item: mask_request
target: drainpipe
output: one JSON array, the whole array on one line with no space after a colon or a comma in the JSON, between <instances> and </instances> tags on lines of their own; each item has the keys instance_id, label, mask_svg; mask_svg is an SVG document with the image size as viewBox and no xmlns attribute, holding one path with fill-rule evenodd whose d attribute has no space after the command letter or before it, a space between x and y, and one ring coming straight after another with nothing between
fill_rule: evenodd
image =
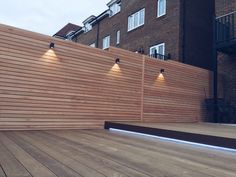
<instances>
[{"instance_id":1,"label":"drainpipe","mask_svg":"<svg viewBox=\"0 0 236 177\"><path fill-rule=\"evenodd\" d=\"M186 1L184 0L182 0L182 63L185 63L186 62L185 58L186 60L186 48L185 50L186 44L185 45L186 40L186 9L187 11L186 5Z\"/></svg>"},{"instance_id":2,"label":"drainpipe","mask_svg":"<svg viewBox=\"0 0 236 177\"><path fill-rule=\"evenodd\" d=\"M99 48L99 39L100 25L100 21L97 21L97 30L96 43L96 47Z\"/></svg>"},{"instance_id":3,"label":"drainpipe","mask_svg":"<svg viewBox=\"0 0 236 177\"><path fill-rule=\"evenodd\" d=\"M215 18L216 20L216 15L214 15L213 18L213 66L214 78L213 83L214 81L213 85L214 91L214 115L213 113L214 118L213 119L215 123L220 123L220 117L218 115L218 62L217 58L218 59L217 49L216 32L216 23Z\"/></svg>"}]
</instances>

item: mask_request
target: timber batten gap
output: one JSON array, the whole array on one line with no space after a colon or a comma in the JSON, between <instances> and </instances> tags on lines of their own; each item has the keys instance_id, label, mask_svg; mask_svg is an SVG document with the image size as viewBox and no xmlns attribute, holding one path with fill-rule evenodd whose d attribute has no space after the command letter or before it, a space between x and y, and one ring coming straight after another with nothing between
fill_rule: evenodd
<instances>
[{"instance_id":1,"label":"timber batten gap","mask_svg":"<svg viewBox=\"0 0 236 177\"><path fill-rule=\"evenodd\" d=\"M92 129L104 127L104 121L159 122L196 122L204 120L205 114L205 110L202 106L205 97L212 97L211 83L212 73L207 70L183 64L173 61L164 61L152 59L148 57L112 47L107 51L96 49L86 46L19 29L3 25L0 25L0 100L0 130L33 130L56 129L82 129L87 128ZM49 50L49 43L54 42L54 48ZM115 64L115 58L120 58L121 63ZM160 75L160 69L165 69L163 75Z\"/></svg>"}]
</instances>

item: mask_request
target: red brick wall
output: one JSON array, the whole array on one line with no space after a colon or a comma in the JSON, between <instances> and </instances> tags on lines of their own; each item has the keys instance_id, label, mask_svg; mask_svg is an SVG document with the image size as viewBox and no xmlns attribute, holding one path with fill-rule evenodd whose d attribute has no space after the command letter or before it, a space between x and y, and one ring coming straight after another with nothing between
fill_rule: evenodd
<instances>
[{"instance_id":1,"label":"red brick wall","mask_svg":"<svg viewBox=\"0 0 236 177\"><path fill-rule=\"evenodd\" d=\"M84 33L81 35L77 35L79 36L72 40L75 40L75 42L79 42L79 43L87 45L91 45L92 43L96 43L97 30L97 26L94 26L91 31L87 32L88 33Z\"/></svg>"},{"instance_id":2,"label":"red brick wall","mask_svg":"<svg viewBox=\"0 0 236 177\"><path fill-rule=\"evenodd\" d=\"M229 100L236 101L236 61L236 55L231 55L231 56L220 53L218 58L219 82L219 87L218 85L219 91L219 97L224 98L227 100Z\"/></svg>"},{"instance_id":3,"label":"red brick wall","mask_svg":"<svg viewBox=\"0 0 236 177\"><path fill-rule=\"evenodd\" d=\"M236 101L236 55L229 55L221 53L219 53L218 57L218 61L219 81L219 86L218 84L219 92L219 97L225 98L227 100L232 101ZM216 0L216 16L221 16L236 11L236 1L234 0Z\"/></svg>"},{"instance_id":4,"label":"red brick wall","mask_svg":"<svg viewBox=\"0 0 236 177\"><path fill-rule=\"evenodd\" d=\"M167 0L167 13L164 17L157 18L157 0L122 0L121 12L117 14L110 18L108 17L100 22L99 48L102 48L102 39L110 34L111 38L111 46L120 47L132 51L136 51L143 46L145 54L149 54L149 48L154 45L165 42L166 46L166 54L171 53L173 59L179 60L177 59L181 58L179 46L180 40L180 25L179 21L180 17L180 1L176 0L172 1ZM128 20L128 16L142 9L142 8L146 8L145 15L145 25L131 31L127 33ZM96 38L97 28L97 24L90 32L77 36L77 42L88 45L94 42ZM117 46L116 43L116 33L119 29L121 32L121 43Z\"/></svg>"},{"instance_id":5,"label":"red brick wall","mask_svg":"<svg viewBox=\"0 0 236 177\"><path fill-rule=\"evenodd\" d=\"M212 17L214 13L214 0L209 0L205 3L201 3L200 1L191 0L167 0L167 12L164 16L157 18L157 0L122 0L121 7L121 12L111 17L107 17L100 22L99 44L98 47L102 49L102 39L110 34L111 38L111 45L135 52L142 48L144 49L144 54L149 54L150 47L161 43L165 43L165 54L171 54L171 59L207 69L212 69L211 63L212 55L212 34L208 34L212 32ZM128 17L132 14L142 9L145 8L145 24L133 30L128 32ZM90 32L78 35L77 38L77 42L88 45L96 41L97 25ZM121 32L121 41L119 45L116 44L116 34L119 29Z\"/></svg>"},{"instance_id":6,"label":"red brick wall","mask_svg":"<svg viewBox=\"0 0 236 177\"><path fill-rule=\"evenodd\" d=\"M234 11L236 11L236 1L234 0L215 0L216 4L216 16L220 16L230 13Z\"/></svg>"}]
</instances>

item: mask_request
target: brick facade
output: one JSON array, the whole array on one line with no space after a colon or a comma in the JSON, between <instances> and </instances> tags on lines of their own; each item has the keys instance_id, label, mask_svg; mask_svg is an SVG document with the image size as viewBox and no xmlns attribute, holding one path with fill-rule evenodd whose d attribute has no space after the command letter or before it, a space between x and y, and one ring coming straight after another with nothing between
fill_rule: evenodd
<instances>
[{"instance_id":1,"label":"brick facade","mask_svg":"<svg viewBox=\"0 0 236 177\"><path fill-rule=\"evenodd\" d=\"M216 0L216 15L217 17L220 16L231 13L232 12L236 11L236 1L234 0Z\"/></svg>"},{"instance_id":2,"label":"brick facade","mask_svg":"<svg viewBox=\"0 0 236 177\"><path fill-rule=\"evenodd\" d=\"M232 101L236 102L236 54L232 55L218 52L218 68L219 78L219 82L218 89L219 87L219 92L218 96L221 98L225 98L228 101ZM234 0L216 0L216 17L228 14L236 11L236 1Z\"/></svg>"},{"instance_id":3,"label":"brick facade","mask_svg":"<svg viewBox=\"0 0 236 177\"><path fill-rule=\"evenodd\" d=\"M211 18L214 13L214 0L208 0L205 4L194 0L188 1L190 0L167 0L166 15L157 18L157 0L121 0L121 11L117 14L111 17L108 16L92 27L92 30L86 33L82 33L74 37L74 41L87 45L98 42L97 47L102 48L102 39L110 34L111 38L110 45L136 52L141 48L143 48L145 54L149 54L150 47L161 43L165 43L165 54L171 54L171 59L207 69L212 69L211 62L212 64L212 50L211 46L213 40L211 35L207 34L211 32L212 18ZM128 32L128 17L132 14L142 9L145 8L145 24L133 30ZM119 29L121 33L121 39L120 44L116 45L116 34Z\"/></svg>"}]
</instances>

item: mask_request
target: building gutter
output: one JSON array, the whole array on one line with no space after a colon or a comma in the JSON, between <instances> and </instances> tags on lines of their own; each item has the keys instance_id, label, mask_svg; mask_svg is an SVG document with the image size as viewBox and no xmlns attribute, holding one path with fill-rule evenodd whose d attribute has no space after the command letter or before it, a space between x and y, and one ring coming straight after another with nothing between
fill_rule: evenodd
<instances>
[{"instance_id":1,"label":"building gutter","mask_svg":"<svg viewBox=\"0 0 236 177\"><path fill-rule=\"evenodd\" d=\"M186 61L186 48L185 50L186 44L185 45L186 39L186 9L187 11L186 4L186 0L182 0L182 6L181 15L181 19L182 23L181 21L182 35L181 33L182 37L182 62L185 63Z\"/></svg>"},{"instance_id":2,"label":"building gutter","mask_svg":"<svg viewBox=\"0 0 236 177\"><path fill-rule=\"evenodd\" d=\"M66 39L66 37L59 35L53 35L52 37L63 39Z\"/></svg>"},{"instance_id":3,"label":"building gutter","mask_svg":"<svg viewBox=\"0 0 236 177\"><path fill-rule=\"evenodd\" d=\"M95 25L108 16L109 16L109 10L107 10L105 11L94 19L94 20L89 23L93 26ZM74 35L73 33L72 38L76 37L75 36L80 34L84 32L84 28L82 28L74 32Z\"/></svg>"},{"instance_id":4,"label":"building gutter","mask_svg":"<svg viewBox=\"0 0 236 177\"><path fill-rule=\"evenodd\" d=\"M212 34L213 32L213 45L212 43L213 47L213 71L214 75L213 82L214 101L214 115L213 119L215 123L221 123L220 118L218 114L218 54L217 49L216 32L216 14L214 14L213 17L213 26L212 30L213 28Z\"/></svg>"},{"instance_id":5,"label":"building gutter","mask_svg":"<svg viewBox=\"0 0 236 177\"><path fill-rule=\"evenodd\" d=\"M100 21L98 21L97 24L97 29L96 42L96 47L99 48L99 40L100 26Z\"/></svg>"}]
</instances>

